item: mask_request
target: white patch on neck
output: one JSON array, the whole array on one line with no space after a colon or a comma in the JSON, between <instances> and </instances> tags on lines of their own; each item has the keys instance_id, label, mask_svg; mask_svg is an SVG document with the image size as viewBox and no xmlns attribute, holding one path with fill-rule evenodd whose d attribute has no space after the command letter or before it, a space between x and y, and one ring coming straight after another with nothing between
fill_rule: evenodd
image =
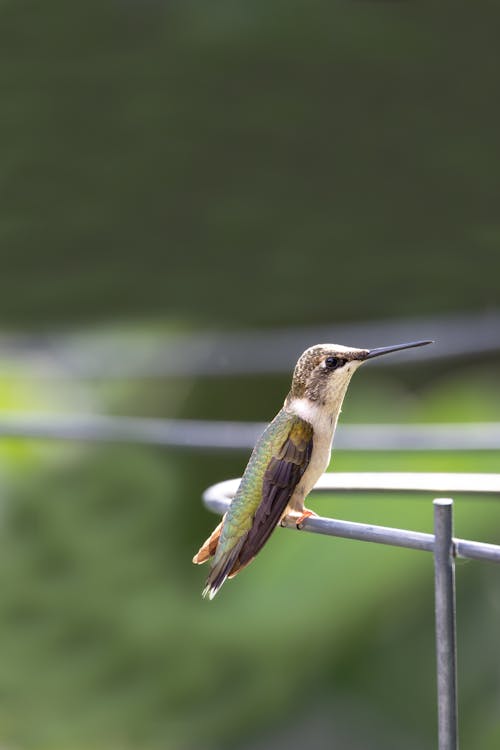
<instances>
[{"instance_id":1,"label":"white patch on neck","mask_svg":"<svg viewBox=\"0 0 500 750\"><path fill-rule=\"evenodd\" d=\"M324 406L320 406L318 403L307 398L295 398L288 405L287 410L295 414L312 425L314 429L315 433L326 434L333 434L340 409L336 414L332 412Z\"/></svg>"}]
</instances>

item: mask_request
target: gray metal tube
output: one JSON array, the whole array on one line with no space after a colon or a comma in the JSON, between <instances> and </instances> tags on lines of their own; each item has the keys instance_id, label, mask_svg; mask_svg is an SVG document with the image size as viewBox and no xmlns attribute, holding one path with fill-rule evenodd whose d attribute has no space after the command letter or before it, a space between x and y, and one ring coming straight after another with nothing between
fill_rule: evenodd
<instances>
[{"instance_id":1,"label":"gray metal tube","mask_svg":"<svg viewBox=\"0 0 500 750\"><path fill-rule=\"evenodd\" d=\"M301 526L301 530L338 537L370 542L425 551L432 551L434 547L434 536L430 534L382 526L351 522L315 516L305 520ZM287 528L296 529L296 524L292 517L285 517L282 521L281 525Z\"/></svg>"},{"instance_id":2,"label":"gray metal tube","mask_svg":"<svg viewBox=\"0 0 500 750\"><path fill-rule=\"evenodd\" d=\"M392 492L460 492L471 494L500 495L500 474L373 473L338 473L323 475L313 490L314 494L326 492L361 492L374 491L387 493ZM315 516L305 520L301 527L303 531L415 549L434 552L434 535L415 531L339 520L325 517ZM500 545L491 544L456 538L454 542L454 556L500 564ZM225 514L239 486L240 478L221 482L208 488L203 495L203 501L207 508L216 513ZM294 519L285 518L281 524L287 528L296 529Z\"/></svg>"},{"instance_id":3,"label":"gray metal tube","mask_svg":"<svg viewBox=\"0 0 500 750\"><path fill-rule=\"evenodd\" d=\"M453 530L452 520L453 500L443 498L434 500L434 521L435 541L434 546L436 637L437 665L438 721L439 750L458 750L457 707L456 650L456 623Z\"/></svg>"}]
</instances>

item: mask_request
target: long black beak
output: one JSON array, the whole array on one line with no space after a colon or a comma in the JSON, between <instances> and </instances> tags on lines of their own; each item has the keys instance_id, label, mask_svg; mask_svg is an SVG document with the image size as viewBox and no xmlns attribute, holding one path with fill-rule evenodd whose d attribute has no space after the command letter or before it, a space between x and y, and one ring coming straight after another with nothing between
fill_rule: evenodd
<instances>
[{"instance_id":1,"label":"long black beak","mask_svg":"<svg viewBox=\"0 0 500 750\"><path fill-rule=\"evenodd\" d=\"M422 346L434 343L434 341L430 340L424 340L391 346L371 349L365 359L369 359L390 353L401 350L416 347Z\"/></svg>"}]
</instances>

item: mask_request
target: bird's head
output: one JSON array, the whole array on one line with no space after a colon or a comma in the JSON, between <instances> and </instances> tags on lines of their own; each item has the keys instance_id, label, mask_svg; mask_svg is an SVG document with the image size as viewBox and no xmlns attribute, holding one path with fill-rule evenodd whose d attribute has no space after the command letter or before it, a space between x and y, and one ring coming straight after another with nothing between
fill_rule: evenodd
<instances>
[{"instance_id":1,"label":"bird's head","mask_svg":"<svg viewBox=\"0 0 500 750\"><path fill-rule=\"evenodd\" d=\"M426 340L373 349L361 349L333 344L321 344L310 347L300 356L294 371L291 390L288 399L307 399L321 406L329 406L342 401L351 377L359 366L370 359L404 349L425 345L434 342Z\"/></svg>"}]
</instances>

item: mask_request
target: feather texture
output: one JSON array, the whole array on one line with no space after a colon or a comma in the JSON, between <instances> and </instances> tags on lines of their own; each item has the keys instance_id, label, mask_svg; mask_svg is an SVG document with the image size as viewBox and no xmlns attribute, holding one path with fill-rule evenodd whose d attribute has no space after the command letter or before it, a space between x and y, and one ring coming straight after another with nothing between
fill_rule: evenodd
<instances>
[{"instance_id":1,"label":"feather texture","mask_svg":"<svg viewBox=\"0 0 500 750\"><path fill-rule=\"evenodd\" d=\"M307 421L283 409L278 414L257 443L252 454L235 497L224 519L204 593L212 599L228 577L233 577L245 566L249 564L267 541L286 511L287 505L310 462L313 445L313 427ZM213 547L214 532L195 558L196 562L203 562Z\"/></svg>"},{"instance_id":2,"label":"feather texture","mask_svg":"<svg viewBox=\"0 0 500 750\"><path fill-rule=\"evenodd\" d=\"M204 543L198 552L193 558L192 562L195 564L203 564L215 555L219 540L224 520L224 517L223 519Z\"/></svg>"}]
</instances>

